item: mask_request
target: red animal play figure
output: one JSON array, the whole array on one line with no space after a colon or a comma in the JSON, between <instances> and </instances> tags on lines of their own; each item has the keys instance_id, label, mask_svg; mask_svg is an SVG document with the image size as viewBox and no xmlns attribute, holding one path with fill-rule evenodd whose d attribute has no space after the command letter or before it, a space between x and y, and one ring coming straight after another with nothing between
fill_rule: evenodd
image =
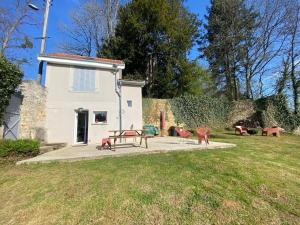
<instances>
[{"instance_id":1,"label":"red animal play figure","mask_svg":"<svg viewBox=\"0 0 300 225\"><path fill-rule=\"evenodd\" d=\"M207 127L199 127L198 129L197 127L198 143L199 144L203 143L202 142L203 139L207 145L208 144L209 144L210 129Z\"/></svg>"},{"instance_id":2,"label":"red animal play figure","mask_svg":"<svg viewBox=\"0 0 300 225\"><path fill-rule=\"evenodd\" d=\"M243 135L248 133L248 129L246 127L240 126L235 126L235 135L237 132L241 135Z\"/></svg>"},{"instance_id":3,"label":"red animal play figure","mask_svg":"<svg viewBox=\"0 0 300 225\"><path fill-rule=\"evenodd\" d=\"M273 127L271 128L263 128L262 131L262 136L265 135L267 136L272 135L279 137L280 137L280 131L281 131L285 130L279 127Z\"/></svg>"},{"instance_id":4,"label":"red animal play figure","mask_svg":"<svg viewBox=\"0 0 300 225\"><path fill-rule=\"evenodd\" d=\"M108 138L103 138L102 140L102 144L99 150L106 149L112 150L111 149L111 140Z\"/></svg>"},{"instance_id":5,"label":"red animal play figure","mask_svg":"<svg viewBox=\"0 0 300 225\"><path fill-rule=\"evenodd\" d=\"M184 138L188 138L192 137L192 133L187 130L181 129L183 128L176 127L175 130L178 134L180 137Z\"/></svg>"}]
</instances>

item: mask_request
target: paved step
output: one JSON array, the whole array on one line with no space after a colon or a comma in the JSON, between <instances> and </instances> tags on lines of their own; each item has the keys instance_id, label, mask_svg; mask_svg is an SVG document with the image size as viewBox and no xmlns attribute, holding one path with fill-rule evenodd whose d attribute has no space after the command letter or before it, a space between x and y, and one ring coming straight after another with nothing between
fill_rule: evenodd
<instances>
[{"instance_id":1,"label":"paved step","mask_svg":"<svg viewBox=\"0 0 300 225\"><path fill-rule=\"evenodd\" d=\"M40 149L40 154L43 154L51 151L60 149L65 147L68 145L65 143L42 143Z\"/></svg>"},{"instance_id":2,"label":"paved step","mask_svg":"<svg viewBox=\"0 0 300 225\"><path fill-rule=\"evenodd\" d=\"M40 154L43 154L54 150L53 147L54 146L41 146L39 150L40 150Z\"/></svg>"},{"instance_id":3,"label":"paved step","mask_svg":"<svg viewBox=\"0 0 300 225\"><path fill-rule=\"evenodd\" d=\"M54 150L56 150L67 146L67 143L46 143L45 146L53 146Z\"/></svg>"}]
</instances>

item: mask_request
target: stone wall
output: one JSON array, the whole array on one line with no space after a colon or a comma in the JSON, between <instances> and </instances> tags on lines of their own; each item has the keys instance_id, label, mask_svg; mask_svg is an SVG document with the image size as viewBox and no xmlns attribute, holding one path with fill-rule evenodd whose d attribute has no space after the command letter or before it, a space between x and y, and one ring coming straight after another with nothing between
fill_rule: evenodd
<instances>
[{"instance_id":1,"label":"stone wall","mask_svg":"<svg viewBox=\"0 0 300 225\"><path fill-rule=\"evenodd\" d=\"M147 98L143 99L143 123L146 124L152 124L160 128L160 112L164 110L166 117L166 130L164 134L167 134L167 132L171 126L176 126L178 125L173 114L171 110L171 106L168 101L169 100L163 99L145 99Z\"/></svg>"},{"instance_id":2,"label":"stone wall","mask_svg":"<svg viewBox=\"0 0 300 225\"><path fill-rule=\"evenodd\" d=\"M46 134L45 124L46 120L46 91L44 87L43 87L35 81L24 81L20 86L23 97L23 101L20 110L20 138L29 138L38 139L44 142Z\"/></svg>"},{"instance_id":3,"label":"stone wall","mask_svg":"<svg viewBox=\"0 0 300 225\"><path fill-rule=\"evenodd\" d=\"M0 126L0 139L3 139L4 127L5 126Z\"/></svg>"},{"instance_id":4,"label":"stone wall","mask_svg":"<svg viewBox=\"0 0 300 225\"><path fill-rule=\"evenodd\" d=\"M293 133L296 135L299 135L300 137L300 127L299 127L295 129Z\"/></svg>"},{"instance_id":5,"label":"stone wall","mask_svg":"<svg viewBox=\"0 0 300 225\"><path fill-rule=\"evenodd\" d=\"M245 121L245 120L249 121L250 124L256 122L257 120L256 115L256 111L254 103L252 100L239 100L241 101L236 101L234 102L232 107L232 111L230 112L228 125L231 126L233 126L239 123L239 121Z\"/></svg>"},{"instance_id":6,"label":"stone wall","mask_svg":"<svg viewBox=\"0 0 300 225\"><path fill-rule=\"evenodd\" d=\"M171 105L169 104L168 100L164 99L143 99L143 120L144 124L153 124L156 126L160 127L160 112L165 110L166 114L166 126L168 130L172 126L184 126L184 124L178 124L171 109ZM240 121L250 121L250 126L257 121L257 117L254 102L250 100L242 100L240 101L235 101L233 105L232 110L229 116L228 126L230 127L235 125Z\"/></svg>"}]
</instances>

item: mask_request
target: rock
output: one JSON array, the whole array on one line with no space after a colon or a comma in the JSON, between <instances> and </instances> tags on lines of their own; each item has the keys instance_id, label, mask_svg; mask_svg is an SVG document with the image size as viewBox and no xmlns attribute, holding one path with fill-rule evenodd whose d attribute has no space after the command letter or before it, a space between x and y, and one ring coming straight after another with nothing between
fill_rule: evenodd
<instances>
[{"instance_id":1,"label":"rock","mask_svg":"<svg viewBox=\"0 0 300 225\"><path fill-rule=\"evenodd\" d=\"M295 129L293 133L296 135L299 135L300 137L300 125L299 127Z\"/></svg>"}]
</instances>

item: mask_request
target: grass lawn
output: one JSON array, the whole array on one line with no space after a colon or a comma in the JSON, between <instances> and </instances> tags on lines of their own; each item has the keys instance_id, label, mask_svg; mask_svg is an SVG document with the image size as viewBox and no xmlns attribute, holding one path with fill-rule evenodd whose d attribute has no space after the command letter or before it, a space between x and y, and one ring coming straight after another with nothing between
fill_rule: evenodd
<instances>
[{"instance_id":1,"label":"grass lawn","mask_svg":"<svg viewBox=\"0 0 300 225\"><path fill-rule=\"evenodd\" d=\"M0 162L0 224L119 224L173 224L262 224L266 225L289 224L300 224L300 137L294 136L271 137L251 136L240 137L229 134L219 134L212 140L234 143L239 147L228 149L222 149L133 156L67 163L57 163L16 166L12 163Z\"/></svg>"}]
</instances>

